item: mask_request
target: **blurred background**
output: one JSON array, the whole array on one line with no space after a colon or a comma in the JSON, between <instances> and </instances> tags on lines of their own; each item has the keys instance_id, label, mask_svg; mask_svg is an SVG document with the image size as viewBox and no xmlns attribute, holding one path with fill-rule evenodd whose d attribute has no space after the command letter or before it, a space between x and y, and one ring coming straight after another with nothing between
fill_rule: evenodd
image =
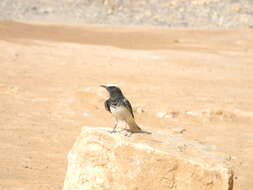
<instances>
[{"instance_id":1,"label":"blurred background","mask_svg":"<svg viewBox=\"0 0 253 190\"><path fill-rule=\"evenodd\" d=\"M19 0L1 0L0 5L0 20L36 21L58 23L98 24L135 25L147 25L173 27L186 27L209 28L222 28L245 27L253 27L253 1L249 0L27 0L23 1Z\"/></svg>"}]
</instances>

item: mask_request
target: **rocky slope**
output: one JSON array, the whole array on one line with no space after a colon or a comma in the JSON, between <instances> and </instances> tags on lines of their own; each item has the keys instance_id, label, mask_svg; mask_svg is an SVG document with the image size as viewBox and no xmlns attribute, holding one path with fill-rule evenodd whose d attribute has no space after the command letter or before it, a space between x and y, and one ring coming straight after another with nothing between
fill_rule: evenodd
<instances>
[{"instance_id":1,"label":"rocky slope","mask_svg":"<svg viewBox=\"0 0 253 190\"><path fill-rule=\"evenodd\" d=\"M28 0L24 1L16 0L1 0L0 5L0 19L4 20L9 19L13 20L61 23L103 24L146 25L154 25L170 27L188 27L211 28L223 28L246 27L253 27L253 2L250 0L140 0L136 1L128 0Z\"/></svg>"}]
</instances>

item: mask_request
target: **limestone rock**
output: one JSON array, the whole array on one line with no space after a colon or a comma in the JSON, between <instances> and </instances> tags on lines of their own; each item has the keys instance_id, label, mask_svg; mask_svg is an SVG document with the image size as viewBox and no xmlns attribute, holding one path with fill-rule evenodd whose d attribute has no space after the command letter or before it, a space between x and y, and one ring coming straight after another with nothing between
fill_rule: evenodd
<instances>
[{"instance_id":1,"label":"limestone rock","mask_svg":"<svg viewBox=\"0 0 253 190\"><path fill-rule=\"evenodd\" d=\"M166 116L168 114L165 112L158 112L157 115L157 117L162 118Z\"/></svg>"},{"instance_id":2,"label":"limestone rock","mask_svg":"<svg viewBox=\"0 0 253 190\"><path fill-rule=\"evenodd\" d=\"M154 132L150 135L144 134L134 134L129 137L125 136L121 133L110 133L108 128L98 128L84 127L81 132L68 156L68 166L63 190L145 190L166 190L170 189L177 190L232 190L233 182L233 175L231 169L229 169L227 161L224 155L212 153L208 150L208 147L195 141L186 140L180 135L167 134L164 132ZM181 146L185 146L184 151L177 150Z\"/></svg>"},{"instance_id":3,"label":"limestone rock","mask_svg":"<svg viewBox=\"0 0 253 190\"><path fill-rule=\"evenodd\" d=\"M139 114L146 112L144 110L144 106L142 105L137 105L133 107L133 112Z\"/></svg>"}]
</instances>

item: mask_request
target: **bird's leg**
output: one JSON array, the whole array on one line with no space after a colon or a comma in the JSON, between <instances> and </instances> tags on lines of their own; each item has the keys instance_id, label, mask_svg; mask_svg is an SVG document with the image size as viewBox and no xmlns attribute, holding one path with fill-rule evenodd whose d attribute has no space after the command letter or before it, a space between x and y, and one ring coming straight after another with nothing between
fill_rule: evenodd
<instances>
[{"instance_id":1,"label":"bird's leg","mask_svg":"<svg viewBox=\"0 0 253 190\"><path fill-rule=\"evenodd\" d=\"M112 133L116 132L116 128L118 124L118 119L116 119L114 127Z\"/></svg>"}]
</instances>

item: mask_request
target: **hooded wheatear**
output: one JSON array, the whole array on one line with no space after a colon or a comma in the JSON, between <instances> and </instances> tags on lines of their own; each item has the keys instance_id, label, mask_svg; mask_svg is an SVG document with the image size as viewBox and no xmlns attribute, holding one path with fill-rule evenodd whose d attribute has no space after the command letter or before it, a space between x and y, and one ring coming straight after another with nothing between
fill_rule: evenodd
<instances>
[{"instance_id":1,"label":"hooded wheatear","mask_svg":"<svg viewBox=\"0 0 253 190\"><path fill-rule=\"evenodd\" d=\"M140 127L137 125L135 121L133 112L132 107L130 103L124 96L122 92L118 86L114 84L108 84L106 85L101 85L101 87L104 87L109 93L110 97L105 102L105 109L110 112L111 112L114 117L116 121L116 122L114 126L113 131L114 133L117 126L119 120L126 122L130 128L126 130L133 133L135 132L139 132L142 131Z\"/></svg>"}]
</instances>

